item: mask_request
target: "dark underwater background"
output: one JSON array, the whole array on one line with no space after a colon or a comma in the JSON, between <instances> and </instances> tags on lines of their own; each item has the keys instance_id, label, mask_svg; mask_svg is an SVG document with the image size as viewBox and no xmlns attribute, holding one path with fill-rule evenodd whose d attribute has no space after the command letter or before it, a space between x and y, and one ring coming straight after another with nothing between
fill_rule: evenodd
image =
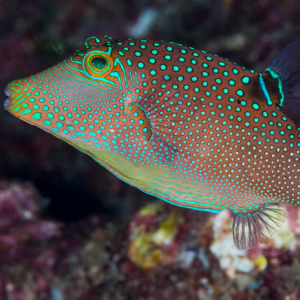
<instances>
[{"instance_id":1,"label":"dark underwater background","mask_svg":"<svg viewBox=\"0 0 300 300\"><path fill-rule=\"evenodd\" d=\"M51 135L14 117L3 110L0 104L0 300L17 300L50 299L56 300L99 299L163 299L181 300L198 299L247 300L254 299L295 300L300 298L300 209L288 206L289 219L277 236L267 244L249 251L239 250L233 245L231 229L231 215L226 211L218 215L175 207L140 191L121 181L86 155ZM152 38L175 42L212 52L253 70L263 71L288 44L300 37L300 1L292 0L111 0L0 0L0 91L9 81L36 73L64 59L82 44L88 36L105 34L117 38ZM5 93L0 92L1 103L6 99Z\"/></svg>"}]
</instances>

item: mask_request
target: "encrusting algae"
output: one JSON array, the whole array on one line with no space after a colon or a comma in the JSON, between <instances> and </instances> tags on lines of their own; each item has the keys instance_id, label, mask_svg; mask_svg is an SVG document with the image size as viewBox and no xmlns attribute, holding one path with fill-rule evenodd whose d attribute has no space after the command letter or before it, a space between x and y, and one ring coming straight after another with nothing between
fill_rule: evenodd
<instances>
[{"instance_id":1,"label":"encrusting algae","mask_svg":"<svg viewBox=\"0 0 300 300\"><path fill-rule=\"evenodd\" d=\"M263 73L250 71L216 55L178 44L152 40L118 40L105 36L94 36L87 39L83 45L72 55L53 67L26 78L10 82L5 90L9 98L4 102L5 109L19 118L52 134L91 156L98 162L124 181L148 193L178 206L218 213L228 208L233 210L233 240L238 248L245 249L267 241L267 235L273 235L286 219L285 203L300 205L299 178L300 114L299 103L299 72L300 42L296 41L285 49Z\"/></svg>"}]
</instances>

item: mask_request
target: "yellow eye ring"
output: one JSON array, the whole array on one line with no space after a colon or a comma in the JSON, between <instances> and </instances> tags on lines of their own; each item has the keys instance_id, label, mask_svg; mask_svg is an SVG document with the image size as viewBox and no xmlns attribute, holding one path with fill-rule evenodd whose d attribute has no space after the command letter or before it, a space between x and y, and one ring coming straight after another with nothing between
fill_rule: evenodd
<instances>
[{"instance_id":1,"label":"yellow eye ring","mask_svg":"<svg viewBox=\"0 0 300 300\"><path fill-rule=\"evenodd\" d=\"M87 75L93 78L105 77L106 76L110 73L113 67L113 61L111 57L107 54L103 52L99 51L93 51L88 54L84 57L83 64L84 70Z\"/></svg>"}]
</instances>

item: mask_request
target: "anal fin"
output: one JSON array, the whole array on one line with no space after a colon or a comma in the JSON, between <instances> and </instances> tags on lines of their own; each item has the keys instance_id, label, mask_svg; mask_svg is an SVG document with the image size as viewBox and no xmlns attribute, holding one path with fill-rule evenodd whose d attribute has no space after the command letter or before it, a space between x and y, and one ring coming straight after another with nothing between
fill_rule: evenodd
<instances>
[{"instance_id":1,"label":"anal fin","mask_svg":"<svg viewBox=\"0 0 300 300\"><path fill-rule=\"evenodd\" d=\"M256 211L244 214L242 213L238 213L234 214L233 225L232 223L233 238L235 245L240 249L247 249L252 248L256 246L261 243L264 243L268 241L269 237L272 237L283 224L287 218L287 214L285 204L281 203L271 203L269 204L265 204Z\"/></svg>"}]
</instances>

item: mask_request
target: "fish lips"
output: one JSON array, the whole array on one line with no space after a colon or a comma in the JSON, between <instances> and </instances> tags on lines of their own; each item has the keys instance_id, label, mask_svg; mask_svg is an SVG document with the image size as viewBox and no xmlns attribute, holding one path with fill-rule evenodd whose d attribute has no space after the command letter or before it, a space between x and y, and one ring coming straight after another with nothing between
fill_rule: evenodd
<instances>
[{"instance_id":1,"label":"fish lips","mask_svg":"<svg viewBox=\"0 0 300 300\"><path fill-rule=\"evenodd\" d=\"M8 98L4 100L4 101L3 105L5 110L8 110L8 107L11 101L10 96L11 96L10 92L8 88L6 88L5 87L4 92Z\"/></svg>"}]
</instances>

